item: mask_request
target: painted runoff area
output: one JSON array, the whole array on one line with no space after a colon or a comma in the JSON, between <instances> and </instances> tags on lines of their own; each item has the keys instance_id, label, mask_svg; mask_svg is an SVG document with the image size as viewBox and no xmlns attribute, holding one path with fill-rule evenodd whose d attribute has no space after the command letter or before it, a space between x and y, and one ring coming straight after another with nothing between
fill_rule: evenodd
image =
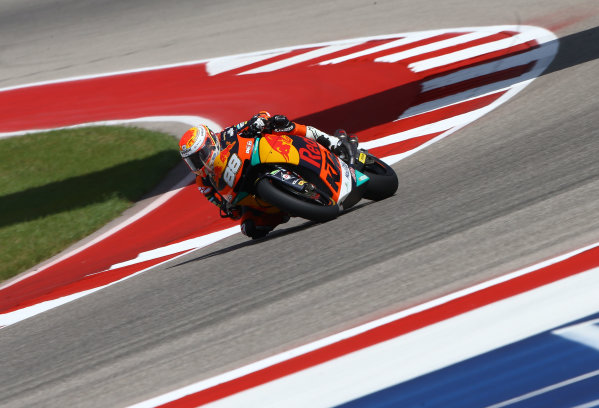
<instances>
[{"instance_id":1,"label":"painted runoff area","mask_svg":"<svg viewBox=\"0 0 599 408\"><path fill-rule=\"evenodd\" d=\"M357 133L363 146L389 163L396 162L455 132L508 100L544 71L555 55L558 46L555 35L541 28L524 26L493 26L397 34L306 45L138 70L67 79L0 89L0 103L10 109L0 112L0 137L10 137L44 129L90 125L172 120L188 124L206 120L216 128L222 123L234 123L261 108L284 113L300 122L313 124L324 129L341 124ZM202 200L189 177L141 212L89 243L0 287L0 326L8 326L132 277L162 263L237 233L239 229L229 220L222 220L209 202ZM306 77L306 82L292 92L287 87L274 87L265 92L263 83L298 83L289 80L299 73ZM236 88L244 91L246 98L231 98ZM321 91L323 84L336 87L334 93ZM366 74L372 81L354 81ZM286 91L280 95L271 94L282 88ZM227 102L227 110L215 102ZM316 104L313 94L321 95ZM188 202L198 203L190 209Z\"/></svg>"}]
</instances>

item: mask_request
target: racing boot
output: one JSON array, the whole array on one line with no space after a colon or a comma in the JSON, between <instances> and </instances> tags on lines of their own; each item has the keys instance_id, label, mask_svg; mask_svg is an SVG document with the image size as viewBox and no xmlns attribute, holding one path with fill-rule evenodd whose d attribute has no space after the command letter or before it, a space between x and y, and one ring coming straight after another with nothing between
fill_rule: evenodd
<instances>
[{"instance_id":1,"label":"racing boot","mask_svg":"<svg viewBox=\"0 0 599 408\"><path fill-rule=\"evenodd\" d=\"M335 136L338 140L338 143L329 150L334 153L342 160L349 164L353 165L355 161L357 155L358 149L358 138L354 135L348 136L345 130L341 129L335 130Z\"/></svg>"},{"instance_id":2,"label":"racing boot","mask_svg":"<svg viewBox=\"0 0 599 408\"><path fill-rule=\"evenodd\" d=\"M354 147L353 148L357 150L358 146L359 143L358 138L355 134L351 134L353 135L350 135L349 140L350 144Z\"/></svg>"},{"instance_id":3,"label":"racing boot","mask_svg":"<svg viewBox=\"0 0 599 408\"><path fill-rule=\"evenodd\" d=\"M311 126L306 126L306 137L313 139L326 148L330 150L339 144L339 138L335 136L328 135L328 134L317 129Z\"/></svg>"},{"instance_id":4,"label":"racing boot","mask_svg":"<svg viewBox=\"0 0 599 408\"><path fill-rule=\"evenodd\" d=\"M248 207L243 207L243 213L240 226L243 234L253 239L263 238L277 226L281 224L289 221L290 217L287 213L282 212L270 213L266 213L255 210Z\"/></svg>"}]
</instances>

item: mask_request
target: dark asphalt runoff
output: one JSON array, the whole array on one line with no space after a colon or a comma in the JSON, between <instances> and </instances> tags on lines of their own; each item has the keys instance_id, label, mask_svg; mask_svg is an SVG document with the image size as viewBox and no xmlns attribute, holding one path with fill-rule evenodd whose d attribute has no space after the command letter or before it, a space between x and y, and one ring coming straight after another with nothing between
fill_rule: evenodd
<instances>
[{"instance_id":1,"label":"dark asphalt runoff","mask_svg":"<svg viewBox=\"0 0 599 408\"><path fill-rule=\"evenodd\" d=\"M7 0L0 2L0 86L171 63L298 44L429 29L502 24L533 24L551 29L562 39L558 56L547 72L515 97L480 120L394 166L401 180L398 194L391 199L362 206L323 226L295 221L278 229L268 241L250 242L239 234L128 280L0 331L0 406L15 407L47 406L112 407L134 403L342 330L362 322L599 241L599 15L596 0L428 0L260 1L56 0Z\"/></svg>"}]
</instances>

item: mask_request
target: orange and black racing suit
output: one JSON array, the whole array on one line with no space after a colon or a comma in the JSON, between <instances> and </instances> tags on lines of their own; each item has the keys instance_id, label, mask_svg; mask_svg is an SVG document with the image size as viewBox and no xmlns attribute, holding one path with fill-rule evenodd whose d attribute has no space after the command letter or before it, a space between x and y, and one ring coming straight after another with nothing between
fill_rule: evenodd
<instances>
[{"instance_id":1,"label":"orange and black racing suit","mask_svg":"<svg viewBox=\"0 0 599 408\"><path fill-rule=\"evenodd\" d=\"M244 234L252 238L264 237L278 225L289 220L289 216L279 211L273 212L264 212L243 205L240 209L233 209L231 213L232 218L241 220L241 229ZM288 134L307 137L316 141L328 148L337 143L338 139L310 126L303 125L289 121L285 116L277 115L273 119L275 125L272 134ZM262 111L249 120L227 128L216 135L222 149L236 141L238 136L245 137L256 137L251 128L253 123L257 120L269 120L272 116L268 112ZM207 174L196 177L196 183L200 192L204 194L207 199L217 206L221 207L225 204L217 198L215 188Z\"/></svg>"}]
</instances>

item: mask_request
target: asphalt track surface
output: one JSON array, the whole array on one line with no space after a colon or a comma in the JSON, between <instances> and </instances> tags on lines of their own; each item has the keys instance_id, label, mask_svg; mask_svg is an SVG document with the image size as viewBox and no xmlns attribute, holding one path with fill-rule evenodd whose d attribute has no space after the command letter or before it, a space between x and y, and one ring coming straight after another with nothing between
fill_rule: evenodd
<instances>
[{"instance_id":1,"label":"asphalt track surface","mask_svg":"<svg viewBox=\"0 0 599 408\"><path fill-rule=\"evenodd\" d=\"M280 228L268 241L250 242L239 234L101 291L2 330L0 334L0 406L120 406L137 402L324 336L372 318L496 276L599 240L599 63L599 16L596 1L527 0L429 1L298 1L291 3L268 1L67 1L11 0L0 3L0 86L148 66L312 42L429 29L500 24L528 24L546 27L562 38L559 53L548 71L507 103L472 124L394 166L401 180L398 194L391 199L362 206L332 222L320 226L296 221Z\"/></svg>"}]
</instances>

